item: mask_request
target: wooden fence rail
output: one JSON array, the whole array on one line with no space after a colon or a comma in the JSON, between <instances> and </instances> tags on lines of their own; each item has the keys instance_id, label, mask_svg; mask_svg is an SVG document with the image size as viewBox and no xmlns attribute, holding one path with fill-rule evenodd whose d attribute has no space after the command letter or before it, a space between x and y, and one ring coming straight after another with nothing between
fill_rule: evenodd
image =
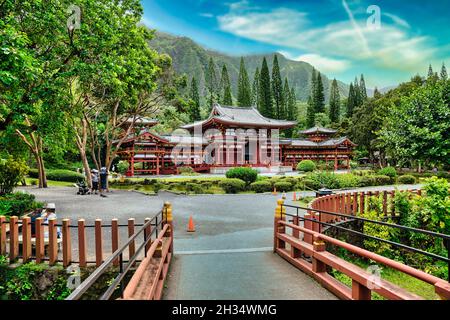
<instances>
[{"instance_id":1,"label":"wooden fence rail","mask_svg":"<svg viewBox=\"0 0 450 320\"><path fill-rule=\"evenodd\" d=\"M54 265L61 262L65 268L74 263L78 264L81 267L85 267L89 264L94 264L98 266L102 264L106 253L105 246L105 234L110 232L112 253L119 247L119 228L127 228L129 237L134 233L134 228L143 224L136 225L135 219L129 219L127 224L120 225L117 219L112 219L110 224L106 224L100 219L96 219L93 225L86 225L85 219L79 219L76 225L72 225L70 219L50 219L45 223L43 218L37 218L33 223L29 217L20 219L16 216L12 216L8 219L4 216L0 216L0 255L9 256L9 263L25 263L33 261L38 264L46 262L50 265ZM87 242L87 230L93 229L94 242ZM72 237L72 233L78 237L77 249L75 251ZM129 252L130 256L134 255L135 249L134 242L129 245ZM89 260L88 251L95 251L95 260ZM113 263L118 266L118 260ZM78 261L73 258L78 256Z\"/></svg>"}]
</instances>

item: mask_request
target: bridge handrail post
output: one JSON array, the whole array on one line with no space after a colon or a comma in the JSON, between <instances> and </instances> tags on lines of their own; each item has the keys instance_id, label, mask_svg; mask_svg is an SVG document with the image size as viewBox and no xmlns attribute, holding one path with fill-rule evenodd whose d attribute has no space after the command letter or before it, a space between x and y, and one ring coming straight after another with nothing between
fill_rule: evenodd
<instances>
[{"instance_id":1,"label":"bridge handrail post","mask_svg":"<svg viewBox=\"0 0 450 320\"><path fill-rule=\"evenodd\" d=\"M285 220L285 218L286 208L282 205L284 204L284 200L283 199L279 199L278 201L277 199L277 205L275 209L274 224L274 238L273 251L275 254L278 248L284 248L285 244L278 240L278 233L284 233L285 231L285 227L279 225L279 221L281 220Z\"/></svg>"},{"instance_id":2,"label":"bridge handrail post","mask_svg":"<svg viewBox=\"0 0 450 320\"><path fill-rule=\"evenodd\" d=\"M173 223L172 204L169 202L165 202L164 205L164 210L163 210L165 213L166 224L169 224L169 228L167 232L167 236L170 237L170 247L169 252L173 253L173 240L174 236Z\"/></svg>"}]
</instances>

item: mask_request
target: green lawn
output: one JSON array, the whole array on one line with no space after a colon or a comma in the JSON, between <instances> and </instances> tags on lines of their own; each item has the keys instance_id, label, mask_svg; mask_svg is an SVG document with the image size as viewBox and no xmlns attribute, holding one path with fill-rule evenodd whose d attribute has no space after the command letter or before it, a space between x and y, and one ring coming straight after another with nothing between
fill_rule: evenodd
<instances>
[{"instance_id":1,"label":"green lawn","mask_svg":"<svg viewBox=\"0 0 450 320\"><path fill-rule=\"evenodd\" d=\"M51 187L73 187L74 185L75 184L71 182L57 181L47 180L48 186ZM38 184L38 179L32 178L26 178L26 181L27 185L36 185Z\"/></svg>"}]
</instances>

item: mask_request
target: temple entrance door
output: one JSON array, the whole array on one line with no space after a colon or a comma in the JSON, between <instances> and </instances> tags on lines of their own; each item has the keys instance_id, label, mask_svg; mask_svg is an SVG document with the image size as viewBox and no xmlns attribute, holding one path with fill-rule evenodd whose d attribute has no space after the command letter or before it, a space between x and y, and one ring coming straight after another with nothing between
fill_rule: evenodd
<instances>
[{"instance_id":1,"label":"temple entrance door","mask_svg":"<svg viewBox=\"0 0 450 320\"><path fill-rule=\"evenodd\" d=\"M244 152L245 157L244 159L245 163L248 163L250 161L251 155L250 146L248 140L245 144L245 154Z\"/></svg>"}]
</instances>

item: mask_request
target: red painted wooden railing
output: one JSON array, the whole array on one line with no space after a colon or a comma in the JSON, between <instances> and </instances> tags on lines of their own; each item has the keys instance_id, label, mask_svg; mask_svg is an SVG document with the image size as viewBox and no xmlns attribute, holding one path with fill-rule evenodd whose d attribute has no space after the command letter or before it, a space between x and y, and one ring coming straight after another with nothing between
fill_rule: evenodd
<instances>
[{"instance_id":1,"label":"red painted wooden railing","mask_svg":"<svg viewBox=\"0 0 450 320\"><path fill-rule=\"evenodd\" d=\"M450 300L450 284L444 280L361 248L320 233L319 223L304 220L304 227L299 226L298 218L294 218L293 224L286 222L286 208L283 200L279 200L275 211L274 230L274 252L298 268L314 278L326 288L342 299L370 300L372 291L376 292L387 299L404 300L418 300L423 298L380 278L374 278L374 275L367 271L326 251L326 243L331 244L401 272L434 286L436 293L443 299ZM324 197L318 202L326 208L330 205L329 199L334 199L339 202L339 210L347 210L347 205L355 204L351 200L346 202L346 194ZM333 269L343 273L352 279L352 287L348 287L330 275L327 269Z\"/></svg>"}]
</instances>

